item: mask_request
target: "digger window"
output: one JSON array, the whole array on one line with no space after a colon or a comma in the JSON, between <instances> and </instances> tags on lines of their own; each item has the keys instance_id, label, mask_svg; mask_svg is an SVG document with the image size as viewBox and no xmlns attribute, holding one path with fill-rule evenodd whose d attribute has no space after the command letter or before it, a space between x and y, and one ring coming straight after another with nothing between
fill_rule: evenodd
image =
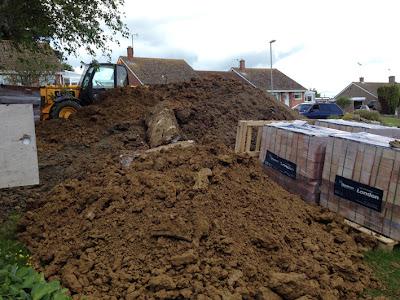
<instances>
[{"instance_id":1,"label":"digger window","mask_svg":"<svg viewBox=\"0 0 400 300\"><path fill-rule=\"evenodd\" d=\"M93 89L104 89L114 88L114 67L115 66L112 65L108 66L100 66L96 71L93 77L92 84L93 82Z\"/></svg>"},{"instance_id":2,"label":"digger window","mask_svg":"<svg viewBox=\"0 0 400 300\"><path fill-rule=\"evenodd\" d=\"M119 87L123 87L127 85L128 84L127 80L128 76L126 68L123 66L117 65L117 86Z\"/></svg>"},{"instance_id":3,"label":"digger window","mask_svg":"<svg viewBox=\"0 0 400 300\"><path fill-rule=\"evenodd\" d=\"M91 68L87 69L86 73L84 72L85 75L84 76L82 80L81 86L84 88L88 87L90 80L92 74L94 70L94 67L89 67Z\"/></svg>"}]
</instances>

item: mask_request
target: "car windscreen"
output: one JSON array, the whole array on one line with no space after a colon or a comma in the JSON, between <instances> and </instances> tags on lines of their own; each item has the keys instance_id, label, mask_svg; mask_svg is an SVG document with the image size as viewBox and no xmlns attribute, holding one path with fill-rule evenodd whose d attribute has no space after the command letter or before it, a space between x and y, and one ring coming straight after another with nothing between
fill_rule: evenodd
<instances>
[{"instance_id":1,"label":"car windscreen","mask_svg":"<svg viewBox=\"0 0 400 300\"><path fill-rule=\"evenodd\" d=\"M308 111L312 105L310 104L302 104L297 107L297 108L299 112L303 113Z\"/></svg>"}]
</instances>

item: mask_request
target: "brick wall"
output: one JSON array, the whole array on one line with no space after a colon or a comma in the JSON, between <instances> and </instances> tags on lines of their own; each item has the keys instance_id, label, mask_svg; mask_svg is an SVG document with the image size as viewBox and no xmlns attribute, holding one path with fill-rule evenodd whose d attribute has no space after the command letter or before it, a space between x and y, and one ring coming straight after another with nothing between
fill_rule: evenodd
<instances>
[{"instance_id":1,"label":"brick wall","mask_svg":"<svg viewBox=\"0 0 400 300\"><path fill-rule=\"evenodd\" d=\"M290 106L291 108L294 107L294 106L304 102L304 92L301 92L302 96L301 98L296 100L294 96L295 93L290 93L289 97L290 101Z\"/></svg>"}]
</instances>

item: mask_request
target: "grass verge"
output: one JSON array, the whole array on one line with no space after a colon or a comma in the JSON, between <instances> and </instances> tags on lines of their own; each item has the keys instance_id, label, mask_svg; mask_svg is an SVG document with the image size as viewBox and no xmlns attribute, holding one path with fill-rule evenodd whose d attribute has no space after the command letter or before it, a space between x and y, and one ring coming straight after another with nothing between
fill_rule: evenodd
<instances>
[{"instance_id":1,"label":"grass verge","mask_svg":"<svg viewBox=\"0 0 400 300\"><path fill-rule=\"evenodd\" d=\"M400 249L397 249L391 252L379 250L374 251L370 251L365 254L365 260L367 264L369 264L378 280L383 284L383 288L380 290L371 290L367 293L373 296L384 296L390 299L400 299Z\"/></svg>"},{"instance_id":2,"label":"grass verge","mask_svg":"<svg viewBox=\"0 0 400 300\"><path fill-rule=\"evenodd\" d=\"M392 126L399 127L400 125L400 118L398 118L395 116L382 116L381 119L383 124L388 126Z\"/></svg>"}]
</instances>

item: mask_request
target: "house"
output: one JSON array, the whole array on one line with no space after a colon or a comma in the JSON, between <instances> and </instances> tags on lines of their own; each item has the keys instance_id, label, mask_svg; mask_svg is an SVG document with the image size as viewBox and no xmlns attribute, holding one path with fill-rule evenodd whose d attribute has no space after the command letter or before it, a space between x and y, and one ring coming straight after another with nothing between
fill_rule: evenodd
<instances>
[{"instance_id":1,"label":"house","mask_svg":"<svg viewBox=\"0 0 400 300\"><path fill-rule=\"evenodd\" d=\"M168 83L189 81L190 79L198 76L189 64L185 60L181 59L146 58L142 57L135 57L134 54L133 47L127 47L127 56L120 56L117 61L117 64L125 65L128 70L129 81L131 85L143 85L164 84Z\"/></svg>"},{"instance_id":2,"label":"house","mask_svg":"<svg viewBox=\"0 0 400 300\"><path fill-rule=\"evenodd\" d=\"M246 68L244 59L240 60L238 68L231 68L231 72L235 73L240 78L252 86L266 91L270 93L278 100L290 107L294 106L305 101L305 94L307 89L283 73L276 69L272 69L272 85L271 82L271 69L263 68Z\"/></svg>"},{"instance_id":3,"label":"house","mask_svg":"<svg viewBox=\"0 0 400 300\"><path fill-rule=\"evenodd\" d=\"M334 97L336 99L343 97L348 97L353 103L354 109L359 108L363 104L371 106L377 106L379 102L378 101L378 88L390 84L398 84L395 80L395 76L389 76L388 82L365 82L364 77L360 77L358 82L352 82Z\"/></svg>"},{"instance_id":4,"label":"house","mask_svg":"<svg viewBox=\"0 0 400 300\"><path fill-rule=\"evenodd\" d=\"M62 70L62 66L53 49L48 44L44 43L39 44L40 50L18 49L14 46L12 41L2 40L0 43L0 84L7 85L13 85L36 86L44 85L49 83L54 84L57 76L56 74Z\"/></svg>"}]
</instances>

